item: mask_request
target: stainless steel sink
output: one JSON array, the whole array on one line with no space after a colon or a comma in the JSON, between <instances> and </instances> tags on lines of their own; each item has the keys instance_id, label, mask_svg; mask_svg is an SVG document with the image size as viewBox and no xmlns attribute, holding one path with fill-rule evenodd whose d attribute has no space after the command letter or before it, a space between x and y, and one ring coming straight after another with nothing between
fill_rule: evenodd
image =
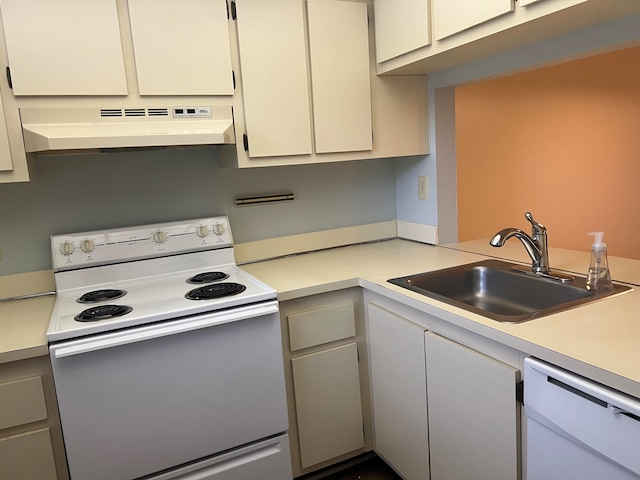
<instances>
[{"instance_id":1,"label":"stainless steel sink","mask_svg":"<svg viewBox=\"0 0 640 480\"><path fill-rule=\"evenodd\" d=\"M392 283L424 295L504 323L518 323L583 305L630 289L630 287L614 284L614 290L606 292L594 292L586 290L586 279L578 276L570 285L512 270L517 264L496 260L487 260L427 273L423 273L387 280Z\"/></svg>"}]
</instances>

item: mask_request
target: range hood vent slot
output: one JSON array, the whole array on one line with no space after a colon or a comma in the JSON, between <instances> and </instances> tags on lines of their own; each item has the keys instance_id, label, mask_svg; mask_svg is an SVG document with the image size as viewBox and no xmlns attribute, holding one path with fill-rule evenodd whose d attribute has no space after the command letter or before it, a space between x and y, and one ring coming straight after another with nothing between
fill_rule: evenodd
<instances>
[{"instance_id":1,"label":"range hood vent slot","mask_svg":"<svg viewBox=\"0 0 640 480\"><path fill-rule=\"evenodd\" d=\"M144 108L58 108L21 108L20 112L25 148L27 152L36 153L82 150L97 150L144 147L158 147L231 144L235 143L232 106L179 106ZM183 112L179 115L170 115L171 111Z\"/></svg>"},{"instance_id":2,"label":"range hood vent slot","mask_svg":"<svg viewBox=\"0 0 640 480\"><path fill-rule=\"evenodd\" d=\"M141 109L125 109L125 116L130 117L135 116L139 117L142 116L146 116L146 112L144 108L139 108Z\"/></svg>"},{"instance_id":3,"label":"range hood vent slot","mask_svg":"<svg viewBox=\"0 0 640 480\"><path fill-rule=\"evenodd\" d=\"M166 108L150 108L147 110L149 116L168 116L168 109Z\"/></svg>"},{"instance_id":4,"label":"range hood vent slot","mask_svg":"<svg viewBox=\"0 0 640 480\"><path fill-rule=\"evenodd\" d=\"M103 117L122 117L122 110L120 109L101 109L100 112L100 116Z\"/></svg>"}]
</instances>

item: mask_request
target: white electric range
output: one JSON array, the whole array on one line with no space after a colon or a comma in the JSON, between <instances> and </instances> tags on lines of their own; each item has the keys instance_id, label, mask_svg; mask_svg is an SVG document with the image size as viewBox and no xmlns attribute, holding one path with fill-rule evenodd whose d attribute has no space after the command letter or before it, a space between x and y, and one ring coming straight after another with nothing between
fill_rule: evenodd
<instances>
[{"instance_id":1,"label":"white electric range","mask_svg":"<svg viewBox=\"0 0 640 480\"><path fill-rule=\"evenodd\" d=\"M291 478L288 438L288 423L279 314L276 291L236 266L231 230L226 216L55 236L51 240L57 296L47 335L71 480L195 479L286 480Z\"/></svg>"}]
</instances>

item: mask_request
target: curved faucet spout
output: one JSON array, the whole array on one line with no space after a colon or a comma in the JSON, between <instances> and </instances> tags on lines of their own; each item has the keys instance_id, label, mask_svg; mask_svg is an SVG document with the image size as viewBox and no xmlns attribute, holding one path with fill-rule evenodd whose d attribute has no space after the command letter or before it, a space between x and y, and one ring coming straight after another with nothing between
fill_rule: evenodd
<instances>
[{"instance_id":1,"label":"curved faucet spout","mask_svg":"<svg viewBox=\"0 0 640 480\"><path fill-rule=\"evenodd\" d=\"M519 239L525 248L530 257L531 257L534 270L546 267L544 257L544 253L538 246L534 240L526 233L519 229L513 228L507 228L500 231L491 238L490 243L493 247L502 247L508 239L515 237Z\"/></svg>"}]
</instances>

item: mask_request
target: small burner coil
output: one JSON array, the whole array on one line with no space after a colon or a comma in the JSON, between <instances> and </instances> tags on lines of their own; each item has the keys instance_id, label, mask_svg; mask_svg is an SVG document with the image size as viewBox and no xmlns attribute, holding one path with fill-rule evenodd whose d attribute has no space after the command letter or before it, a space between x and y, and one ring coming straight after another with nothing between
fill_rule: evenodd
<instances>
[{"instance_id":1,"label":"small burner coil","mask_svg":"<svg viewBox=\"0 0 640 480\"><path fill-rule=\"evenodd\" d=\"M83 311L74 317L75 320L81 322L91 322L110 319L128 314L133 310L132 307L123 305L101 305L92 307Z\"/></svg>"},{"instance_id":2,"label":"small burner coil","mask_svg":"<svg viewBox=\"0 0 640 480\"><path fill-rule=\"evenodd\" d=\"M229 275L223 272L219 272L215 271L216 272L204 272L196 275L186 280L187 283L194 284L199 284L210 283L229 278Z\"/></svg>"},{"instance_id":3,"label":"small burner coil","mask_svg":"<svg viewBox=\"0 0 640 480\"><path fill-rule=\"evenodd\" d=\"M126 295L128 293L124 290L116 289L101 289L99 290L91 291L84 294L75 301L82 304L89 303L96 303L109 300L120 298Z\"/></svg>"}]
</instances>

